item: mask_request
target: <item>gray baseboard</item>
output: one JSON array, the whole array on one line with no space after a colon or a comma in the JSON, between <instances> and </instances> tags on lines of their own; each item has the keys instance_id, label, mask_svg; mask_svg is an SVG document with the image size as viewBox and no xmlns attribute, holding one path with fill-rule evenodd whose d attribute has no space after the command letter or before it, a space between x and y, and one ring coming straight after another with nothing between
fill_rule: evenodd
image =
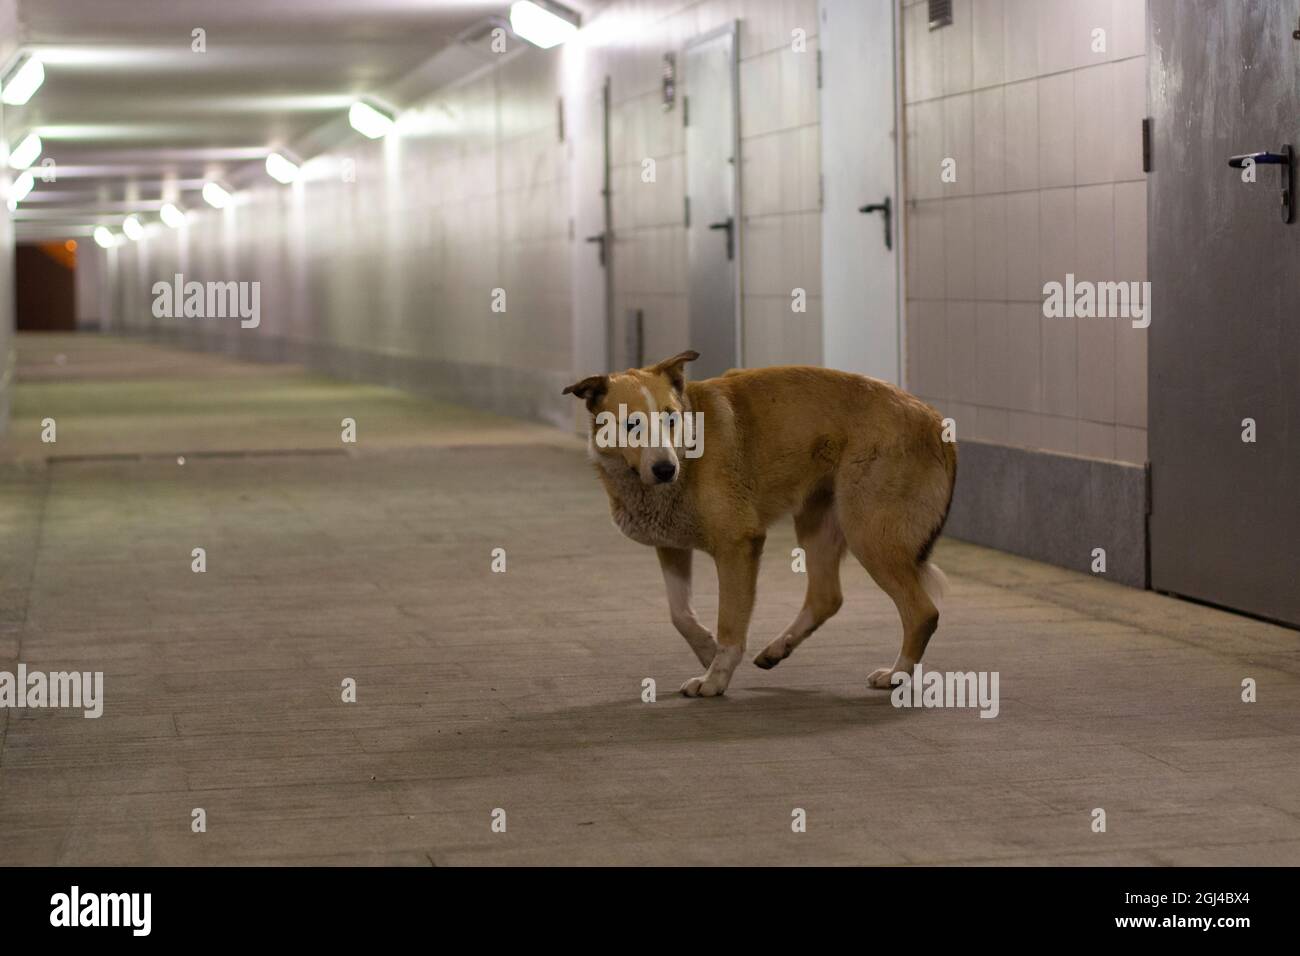
<instances>
[{"instance_id":1,"label":"gray baseboard","mask_svg":"<svg viewBox=\"0 0 1300 956\"><path fill-rule=\"evenodd\" d=\"M537 421L572 431L573 421L572 399L560 393L574 378L569 372L457 362L416 356L388 354L259 334L210 334L164 326L149 330L128 330L151 340L179 347L214 352L252 361L295 363L333 377L394 387L436 400L465 405L513 417Z\"/></svg>"},{"instance_id":2,"label":"gray baseboard","mask_svg":"<svg viewBox=\"0 0 1300 956\"><path fill-rule=\"evenodd\" d=\"M1146 525L1148 499L1146 469L1142 466L963 440L958 444L958 473L955 493L945 535L1091 574L1094 548L1104 548L1106 555L1106 579L1141 588L1149 587Z\"/></svg>"}]
</instances>

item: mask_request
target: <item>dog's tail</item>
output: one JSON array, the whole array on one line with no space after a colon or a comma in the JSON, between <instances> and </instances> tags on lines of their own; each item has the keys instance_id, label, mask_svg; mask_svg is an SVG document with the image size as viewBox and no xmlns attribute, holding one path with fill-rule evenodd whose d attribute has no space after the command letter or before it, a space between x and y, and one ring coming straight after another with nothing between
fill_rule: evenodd
<instances>
[{"instance_id":1,"label":"dog's tail","mask_svg":"<svg viewBox=\"0 0 1300 956\"><path fill-rule=\"evenodd\" d=\"M923 589L937 608L948 591L948 579L942 570L936 565L927 561L920 569L920 582Z\"/></svg>"}]
</instances>

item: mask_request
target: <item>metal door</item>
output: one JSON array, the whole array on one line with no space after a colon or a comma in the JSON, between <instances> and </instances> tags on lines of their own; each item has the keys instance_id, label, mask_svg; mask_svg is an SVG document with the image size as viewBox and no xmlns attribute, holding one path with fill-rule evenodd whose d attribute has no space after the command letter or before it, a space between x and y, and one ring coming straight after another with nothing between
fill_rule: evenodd
<instances>
[{"instance_id":1,"label":"metal door","mask_svg":"<svg viewBox=\"0 0 1300 956\"><path fill-rule=\"evenodd\" d=\"M700 37L686 48L683 57L683 82L685 93L686 202L688 274L689 346L702 354L691 370L696 378L712 377L740 364L739 264L740 258L739 165L736 32L734 23Z\"/></svg>"},{"instance_id":2,"label":"metal door","mask_svg":"<svg viewBox=\"0 0 1300 956\"><path fill-rule=\"evenodd\" d=\"M612 274L613 238L610 205L609 129L610 88L609 79L590 80L586 77L574 77L570 98L576 106L568 138L573 150L572 175L572 205L575 248L572 260L573 298L573 371L578 378L600 370L613 370L616 365L612 329Z\"/></svg>"},{"instance_id":3,"label":"metal door","mask_svg":"<svg viewBox=\"0 0 1300 956\"><path fill-rule=\"evenodd\" d=\"M820 0L821 101L823 326L823 364L900 383L899 266L897 220L897 109L895 0Z\"/></svg>"},{"instance_id":4,"label":"metal door","mask_svg":"<svg viewBox=\"0 0 1300 956\"><path fill-rule=\"evenodd\" d=\"M1262 157L1252 171L1229 166L1233 155L1266 153L1278 158L1300 145L1300 38L1300 0L1152 0L1149 7L1152 168L1149 179L1149 268L1153 287L1149 338L1149 443L1151 466L1151 577L1152 587L1300 626L1300 223L1284 221L1284 194L1294 204L1294 177L1287 162L1275 164Z\"/></svg>"}]
</instances>

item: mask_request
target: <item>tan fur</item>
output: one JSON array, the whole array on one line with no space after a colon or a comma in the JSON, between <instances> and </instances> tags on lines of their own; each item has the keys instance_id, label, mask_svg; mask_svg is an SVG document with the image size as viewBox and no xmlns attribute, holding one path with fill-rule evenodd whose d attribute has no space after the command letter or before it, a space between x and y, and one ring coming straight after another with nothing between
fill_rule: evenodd
<instances>
[{"instance_id":1,"label":"tan fur","mask_svg":"<svg viewBox=\"0 0 1300 956\"><path fill-rule=\"evenodd\" d=\"M902 647L894 666L871 673L870 686L888 688L892 672L911 669L921 658L938 621L937 598L943 575L924 560L946 516L955 480L956 446L942 440L942 419L934 409L888 383L836 370L794 366L732 371L717 378L686 384L682 368L698 353L686 352L651 367L589 378L565 389L586 400L591 416L626 405L629 410L703 412L703 456L692 459L678 449L592 448L596 469L608 495L614 522L629 538L656 548L668 586L673 622L709 670L682 686L687 696L712 696L724 692L744 648L766 529L785 515L794 515L797 538L807 557L807 594L796 619L754 659L759 667L772 668L841 607L839 564L848 550L897 605L903 628ZM710 656L708 635L690 606L690 554L695 549L711 554L717 564L720 594L717 636ZM678 468L671 483L655 484L651 468L666 456L673 456Z\"/></svg>"}]
</instances>

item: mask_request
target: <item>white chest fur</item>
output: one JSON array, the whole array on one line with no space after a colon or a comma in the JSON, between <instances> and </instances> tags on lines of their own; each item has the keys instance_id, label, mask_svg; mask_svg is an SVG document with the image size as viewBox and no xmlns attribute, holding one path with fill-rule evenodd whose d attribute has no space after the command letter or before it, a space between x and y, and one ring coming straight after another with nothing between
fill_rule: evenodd
<instances>
[{"instance_id":1,"label":"white chest fur","mask_svg":"<svg viewBox=\"0 0 1300 956\"><path fill-rule=\"evenodd\" d=\"M623 534L635 541L648 546L683 548L699 547L701 543L698 521L689 495L680 481L672 484L648 486L621 462L598 463L610 501L612 519Z\"/></svg>"}]
</instances>

